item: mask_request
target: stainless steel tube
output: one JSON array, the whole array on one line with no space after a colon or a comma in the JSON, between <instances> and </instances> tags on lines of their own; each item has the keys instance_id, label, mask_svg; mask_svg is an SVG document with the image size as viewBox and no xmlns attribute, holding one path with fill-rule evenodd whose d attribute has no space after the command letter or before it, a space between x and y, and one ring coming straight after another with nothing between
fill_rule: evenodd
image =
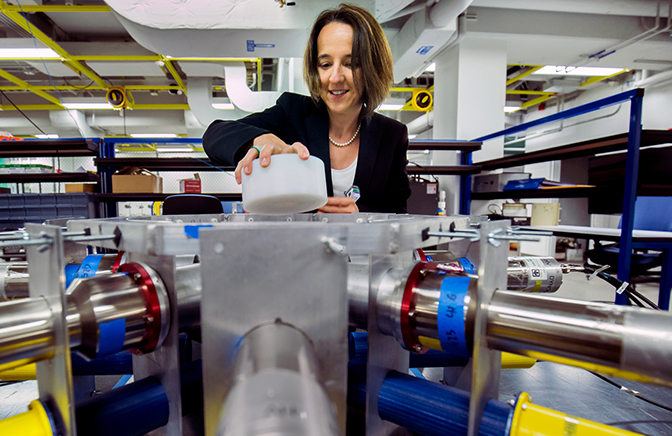
<instances>
[{"instance_id":1,"label":"stainless steel tube","mask_svg":"<svg viewBox=\"0 0 672 436\"><path fill-rule=\"evenodd\" d=\"M175 291L178 307L178 320L180 332L196 329L200 327L200 312L201 290L200 264L187 264L176 267Z\"/></svg>"},{"instance_id":2,"label":"stainless steel tube","mask_svg":"<svg viewBox=\"0 0 672 436\"><path fill-rule=\"evenodd\" d=\"M503 291L497 291L494 296L488 310L487 343L490 348L557 362L663 385L672 386L672 373L669 369L669 364L672 360L672 316L669 312L648 310L605 304L562 299ZM637 373L646 377L636 377Z\"/></svg>"},{"instance_id":3,"label":"stainless steel tube","mask_svg":"<svg viewBox=\"0 0 672 436\"><path fill-rule=\"evenodd\" d=\"M37 298L6 302L0 305L0 371L51 357L54 353L53 320L49 305L45 299Z\"/></svg>"},{"instance_id":4,"label":"stainless steel tube","mask_svg":"<svg viewBox=\"0 0 672 436\"><path fill-rule=\"evenodd\" d=\"M217 432L217 436L242 435L333 436L341 434L336 424L332 405L320 381L319 369L312 343L302 332L292 326L278 322L258 326L244 336L234 363L235 382L225 401Z\"/></svg>"},{"instance_id":5,"label":"stainless steel tube","mask_svg":"<svg viewBox=\"0 0 672 436\"><path fill-rule=\"evenodd\" d=\"M29 295L29 289L28 284L29 280L28 267L27 262L12 262L0 267L0 300L10 300L18 298L27 298Z\"/></svg>"}]
</instances>

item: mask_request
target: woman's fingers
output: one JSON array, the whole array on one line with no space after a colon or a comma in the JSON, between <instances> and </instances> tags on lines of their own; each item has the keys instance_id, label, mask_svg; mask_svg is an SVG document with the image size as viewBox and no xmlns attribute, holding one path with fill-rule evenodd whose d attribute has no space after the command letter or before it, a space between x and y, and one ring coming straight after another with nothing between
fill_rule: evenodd
<instances>
[{"instance_id":1,"label":"woman's fingers","mask_svg":"<svg viewBox=\"0 0 672 436\"><path fill-rule=\"evenodd\" d=\"M327 204L318 209L318 212L327 213L353 213L360 212L353 198L347 197L329 197L327 203Z\"/></svg>"},{"instance_id":2,"label":"woman's fingers","mask_svg":"<svg viewBox=\"0 0 672 436\"><path fill-rule=\"evenodd\" d=\"M258 157L259 153L256 148L250 148L246 154L243 159L240 160L236 168L235 173L235 177L238 184L242 184L242 173L243 171L246 175L250 175L252 171L252 162Z\"/></svg>"},{"instance_id":3,"label":"woman's fingers","mask_svg":"<svg viewBox=\"0 0 672 436\"><path fill-rule=\"evenodd\" d=\"M288 151L286 151L290 153L294 153L298 154L301 159L305 160L309 158L310 154L306 146L299 142L295 142L290 146Z\"/></svg>"}]
</instances>

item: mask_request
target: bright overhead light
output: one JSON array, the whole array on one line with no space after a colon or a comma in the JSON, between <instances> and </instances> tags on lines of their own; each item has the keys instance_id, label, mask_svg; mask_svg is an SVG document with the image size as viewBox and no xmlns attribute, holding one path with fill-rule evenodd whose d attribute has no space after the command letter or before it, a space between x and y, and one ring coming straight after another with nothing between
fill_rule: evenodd
<instances>
[{"instance_id":1,"label":"bright overhead light","mask_svg":"<svg viewBox=\"0 0 672 436\"><path fill-rule=\"evenodd\" d=\"M171 133L138 133L129 135L133 138L177 138L177 134Z\"/></svg>"},{"instance_id":2,"label":"bright overhead light","mask_svg":"<svg viewBox=\"0 0 672 436\"><path fill-rule=\"evenodd\" d=\"M165 146L167 147L161 147L157 146L156 149L157 152L165 152L169 153L176 152L192 152L195 150L194 149L188 146L174 147Z\"/></svg>"},{"instance_id":3,"label":"bright overhead light","mask_svg":"<svg viewBox=\"0 0 672 436\"><path fill-rule=\"evenodd\" d=\"M435 63L431 63L425 70L427 72L435 72L436 66L436 64Z\"/></svg>"},{"instance_id":4,"label":"bright overhead light","mask_svg":"<svg viewBox=\"0 0 672 436\"><path fill-rule=\"evenodd\" d=\"M624 68L589 67L560 66L548 65L530 74L533 75L558 75L581 76L609 76L624 71Z\"/></svg>"},{"instance_id":5,"label":"bright overhead light","mask_svg":"<svg viewBox=\"0 0 672 436\"><path fill-rule=\"evenodd\" d=\"M377 110L380 111L397 111L401 110L404 106L404 104L381 104Z\"/></svg>"},{"instance_id":6,"label":"bright overhead light","mask_svg":"<svg viewBox=\"0 0 672 436\"><path fill-rule=\"evenodd\" d=\"M233 104L231 103L212 103L212 107L216 109L229 110L234 110L235 108Z\"/></svg>"},{"instance_id":7,"label":"bright overhead light","mask_svg":"<svg viewBox=\"0 0 672 436\"><path fill-rule=\"evenodd\" d=\"M414 139L418 136L414 134L409 134L408 137L409 140Z\"/></svg>"},{"instance_id":8,"label":"bright overhead light","mask_svg":"<svg viewBox=\"0 0 672 436\"><path fill-rule=\"evenodd\" d=\"M512 113L522 109L520 106L505 106L504 108L504 112L507 113Z\"/></svg>"},{"instance_id":9,"label":"bright overhead light","mask_svg":"<svg viewBox=\"0 0 672 436\"><path fill-rule=\"evenodd\" d=\"M60 55L59 55L51 49L47 48L0 48L0 59L41 59L39 58L48 59L60 59Z\"/></svg>"},{"instance_id":10,"label":"bright overhead light","mask_svg":"<svg viewBox=\"0 0 672 436\"><path fill-rule=\"evenodd\" d=\"M59 135L57 134L36 134L35 137L39 139L55 139L59 138Z\"/></svg>"},{"instance_id":11,"label":"bright overhead light","mask_svg":"<svg viewBox=\"0 0 672 436\"><path fill-rule=\"evenodd\" d=\"M85 103L62 103L68 109L114 109L109 103Z\"/></svg>"}]
</instances>

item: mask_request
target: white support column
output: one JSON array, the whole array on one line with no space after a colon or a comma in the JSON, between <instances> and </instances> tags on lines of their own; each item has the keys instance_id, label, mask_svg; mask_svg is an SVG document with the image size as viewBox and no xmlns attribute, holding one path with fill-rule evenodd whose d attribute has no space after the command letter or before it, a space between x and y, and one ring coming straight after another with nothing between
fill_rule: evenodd
<instances>
[{"instance_id":1,"label":"white support column","mask_svg":"<svg viewBox=\"0 0 672 436\"><path fill-rule=\"evenodd\" d=\"M467 35L457 46L441 54L435 59L436 67L434 87L434 118L433 139L449 139L470 140L505 128L505 116L503 109L505 102L506 64L506 42L486 38ZM447 214L459 213L459 176L441 176L440 181L440 189L447 191ZM484 142L482 150L473 154L474 162L503 156L503 138ZM452 165L459 164L459 153L445 152L434 152L433 165Z\"/></svg>"}]
</instances>

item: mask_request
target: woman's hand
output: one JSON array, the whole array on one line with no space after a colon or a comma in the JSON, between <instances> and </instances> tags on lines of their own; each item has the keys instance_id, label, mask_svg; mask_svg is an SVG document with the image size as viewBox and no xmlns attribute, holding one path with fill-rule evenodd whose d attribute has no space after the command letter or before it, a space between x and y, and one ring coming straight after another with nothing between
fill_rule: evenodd
<instances>
[{"instance_id":1,"label":"woman's hand","mask_svg":"<svg viewBox=\"0 0 672 436\"><path fill-rule=\"evenodd\" d=\"M359 211L354 199L349 197L329 197L327 202L325 205L318 209L318 212L325 213L355 213Z\"/></svg>"},{"instance_id":2,"label":"woman's hand","mask_svg":"<svg viewBox=\"0 0 672 436\"><path fill-rule=\"evenodd\" d=\"M255 148L251 148L243 158L239 162L235 170L235 177L238 184L242 183L242 172L249 176L252 172L252 162L259 157L261 167L269 167L271 155L277 154L292 153L298 154L300 158L304 160L308 159L310 155L308 150L303 144L296 142L291 145L287 144L274 134L265 134L257 137L253 140L253 147L258 147L262 150L260 152Z\"/></svg>"}]
</instances>

